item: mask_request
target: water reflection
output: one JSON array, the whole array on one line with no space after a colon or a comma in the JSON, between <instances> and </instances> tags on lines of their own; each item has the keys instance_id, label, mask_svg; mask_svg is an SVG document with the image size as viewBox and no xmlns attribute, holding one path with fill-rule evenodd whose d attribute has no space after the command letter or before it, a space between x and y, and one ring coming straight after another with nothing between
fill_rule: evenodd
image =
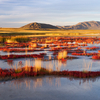
<instances>
[{"instance_id":1,"label":"water reflection","mask_svg":"<svg viewBox=\"0 0 100 100\"><path fill-rule=\"evenodd\" d=\"M93 81L94 82L100 79L100 77L94 78L84 78L80 79L78 78L68 77L66 78L70 80L71 81L80 81L78 83L80 84L78 85L86 84L86 87L88 83L89 87Z\"/></svg>"},{"instance_id":2,"label":"water reflection","mask_svg":"<svg viewBox=\"0 0 100 100\"><path fill-rule=\"evenodd\" d=\"M10 68L14 68L15 69L25 67L26 71L28 68L28 67L32 66L36 68L36 70L40 70L42 68L40 67L45 68L50 71L50 72L56 70L54 71L58 71L65 70L67 66L67 60L64 61L60 60L54 60L46 61L42 61L42 59L38 59L36 58L34 59L26 59L23 61L22 59L22 61L8 60L7 59L7 63L9 67Z\"/></svg>"},{"instance_id":3,"label":"water reflection","mask_svg":"<svg viewBox=\"0 0 100 100\"><path fill-rule=\"evenodd\" d=\"M24 86L29 89L32 88L30 89L34 88L32 89L43 87L43 86L46 82L49 86L53 86L60 87L61 86L60 79L60 77L55 77L57 78L53 77L46 77L44 78L41 77L37 78L29 78L17 79L10 81L10 86L14 86L15 88L19 88L19 89L23 86ZM6 83L5 81L4 83Z\"/></svg>"},{"instance_id":4,"label":"water reflection","mask_svg":"<svg viewBox=\"0 0 100 100\"><path fill-rule=\"evenodd\" d=\"M11 69L14 63L14 61L12 60L7 60L7 63L10 67Z\"/></svg>"},{"instance_id":5,"label":"water reflection","mask_svg":"<svg viewBox=\"0 0 100 100\"><path fill-rule=\"evenodd\" d=\"M16 68L22 67L26 67L27 70L27 67L32 66L36 68L37 70L41 68L41 67L44 68L48 69L50 71L58 71L67 70L74 71L72 70L83 71L95 71L99 70L100 61L93 61L90 59L81 59L67 60L64 61L60 60L56 60L42 61L42 59L37 59L29 58L25 59L24 59L20 61L21 60L7 60L8 67L6 68L15 68L16 65ZM21 62L23 63L20 63Z\"/></svg>"},{"instance_id":6,"label":"water reflection","mask_svg":"<svg viewBox=\"0 0 100 100\"><path fill-rule=\"evenodd\" d=\"M81 79L70 77L57 77L49 76L51 77L46 76L48 77L40 77L26 78L14 79L16 80L9 81L10 85L11 88L12 86L16 88L17 90L17 88L20 89L22 87L30 89L34 89L41 88L45 86L56 87L62 87L64 83L65 84L69 84L64 82L68 82L69 81L65 81L61 80L64 79L68 80L74 84L77 83L78 85L82 85L85 89L89 89L93 87L92 86L93 84L91 83L98 81L100 78L100 77L96 78L87 78ZM6 82L2 82L5 84L6 83L7 85L7 80Z\"/></svg>"},{"instance_id":7,"label":"water reflection","mask_svg":"<svg viewBox=\"0 0 100 100\"><path fill-rule=\"evenodd\" d=\"M84 69L82 69L86 72L87 71L91 71L92 67L92 63L94 62L90 61L86 61L84 58L83 60L84 64L83 62Z\"/></svg>"}]
</instances>

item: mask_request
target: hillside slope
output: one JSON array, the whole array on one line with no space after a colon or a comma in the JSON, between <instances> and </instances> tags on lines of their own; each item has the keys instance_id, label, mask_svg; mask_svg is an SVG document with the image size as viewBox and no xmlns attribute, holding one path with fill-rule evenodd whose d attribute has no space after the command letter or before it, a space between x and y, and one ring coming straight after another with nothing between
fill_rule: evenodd
<instances>
[{"instance_id":1,"label":"hillside slope","mask_svg":"<svg viewBox=\"0 0 100 100\"><path fill-rule=\"evenodd\" d=\"M48 24L43 23L39 23L33 22L35 23L30 23L26 25L21 27L21 28L28 29L58 29L58 27Z\"/></svg>"},{"instance_id":2,"label":"hillside slope","mask_svg":"<svg viewBox=\"0 0 100 100\"><path fill-rule=\"evenodd\" d=\"M87 22L81 22L75 25L69 26L64 26L64 29L100 29L100 22L98 21L89 21Z\"/></svg>"}]
</instances>

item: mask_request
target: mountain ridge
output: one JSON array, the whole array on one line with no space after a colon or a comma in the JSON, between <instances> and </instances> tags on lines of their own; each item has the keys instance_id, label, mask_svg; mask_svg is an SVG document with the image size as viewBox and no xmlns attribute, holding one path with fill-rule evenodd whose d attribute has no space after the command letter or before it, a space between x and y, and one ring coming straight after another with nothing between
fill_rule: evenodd
<instances>
[{"instance_id":1,"label":"mountain ridge","mask_svg":"<svg viewBox=\"0 0 100 100\"><path fill-rule=\"evenodd\" d=\"M73 29L71 30L78 29L99 29L100 31L100 22L98 21L87 21L83 22L80 22L75 25L65 26L55 26L50 24L40 23L35 22L31 23L28 24L21 27L21 28L30 29Z\"/></svg>"}]
</instances>

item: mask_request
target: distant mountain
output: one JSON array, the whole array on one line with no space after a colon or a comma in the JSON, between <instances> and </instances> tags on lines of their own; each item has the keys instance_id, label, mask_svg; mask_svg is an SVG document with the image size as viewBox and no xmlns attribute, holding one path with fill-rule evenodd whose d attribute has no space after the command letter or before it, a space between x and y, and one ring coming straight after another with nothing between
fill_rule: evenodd
<instances>
[{"instance_id":1,"label":"distant mountain","mask_svg":"<svg viewBox=\"0 0 100 100\"><path fill-rule=\"evenodd\" d=\"M58 29L58 27L48 24L43 23L39 23L33 22L35 23L30 23L26 25L21 27L21 28L28 29Z\"/></svg>"},{"instance_id":2,"label":"distant mountain","mask_svg":"<svg viewBox=\"0 0 100 100\"><path fill-rule=\"evenodd\" d=\"M48 24L42 23L38 23L36 22L27 24L27 25L21 27L21 28L28 29L72 29L70 30L77 29L96 29L100 30L100 22L98 21L89 21L87 22L81 22L75 25L67 26L56 26Z\"/></svg>"},{"instance_id":3,"label":"distant mountain","mask_svg":"<svg viewBox=\"0 0 100 100\"><path fill-rule=\"evenodd\" d=\"M71 26L55 26L61 29L65 29Z\"/></svg>"},{"instance_id":4,"label":"distant mountain","mask_svg":"<svg viewBox=\"0 0 100 100\"><path fill-rule=\"evenodd\" d=\"M75 25L71 25L71 26L63 26L63 27L61 27L61 28L63 28L63 29L100 29L100 22L99 21L88 21L88 22L81 22ZM59 28L60 28L60 27Z\"/></svg>"}]
</instances>

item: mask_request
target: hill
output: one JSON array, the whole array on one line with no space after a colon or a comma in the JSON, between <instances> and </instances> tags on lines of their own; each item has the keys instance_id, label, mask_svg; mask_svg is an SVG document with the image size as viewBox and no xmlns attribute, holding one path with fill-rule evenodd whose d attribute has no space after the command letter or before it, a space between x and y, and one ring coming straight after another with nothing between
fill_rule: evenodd
<instances>
[{"instance_id":1,"label":"hill","mask_svg":"<svg viewBox=\"0 0 100 100\"><path fill-rule=\"evenodd\" d=\"M64 26L60 28L67 29L95 29L100 30L100 22L98 21L90 21L86 22L81 22L75 25L69 26Z\"/></svg>"},{"instance_id":2,"label":"hill","mask_svg":"<svg viewBox=\"0 0 100 100\"><path fill-rule=\"evenodd\" d=\"M28 29L60 29L58 27L48 24L43 23L39 23L33 22L35 23L30 23L26 25L21 27L21 28Z\"/></svg>"},{"instance_id":3,"label":"hill","mask_svg":"<svg viewBox=\"0 0 100 100\"><path fill-rule=\"evenodd\" d=\"M82 29L96 30L100 30L100 22L98 21L88 21L86 22L79 22L78 24L69 26L56 26L48 24L43 23L39 23L35 22L34 23L30 23L21 27L23 29L30 29L35 30L44 29L42 30L51 29L67 29L74 30L72 29L78 30L78 29L82 30L80 29L84 30Z\"/></svg>"}]
</instances>

